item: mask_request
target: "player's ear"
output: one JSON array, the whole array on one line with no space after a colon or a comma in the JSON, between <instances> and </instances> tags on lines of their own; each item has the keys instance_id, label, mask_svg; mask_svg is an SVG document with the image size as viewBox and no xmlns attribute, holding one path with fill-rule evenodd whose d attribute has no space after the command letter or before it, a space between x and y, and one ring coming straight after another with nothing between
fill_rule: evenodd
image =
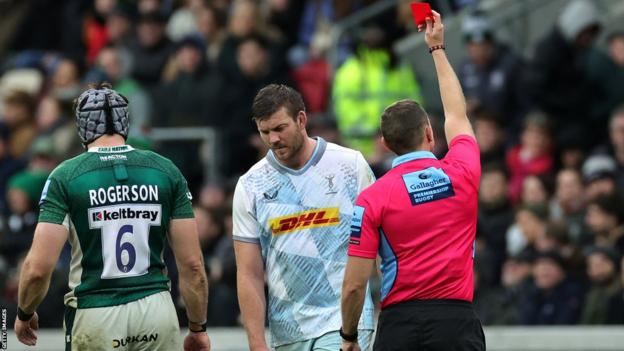
<instances>
[{"instance_id":1,"label":"player's ear","mask_svg":"<svg viewBox=\"0 0 624 351\"><path fill-rule=\"evenodd\" d=\"M428 124L425 129L425 135L427 143L429 144L432 149L435 143L434 135L433 130L431 124Z\"/></svg>"},{"instance_id":2,"label":"player's ear","mask_svg":"<svg viewBox=\"0 0 624 351\"><path fill-rule=\"evenodd\" d=\"M392 150L388 145L385 139L382 134L382 136L380 136L381 143L382 143L385 148L389 151L393 151Z\"/></svg>"},{"instance_id":3,"label":"player's ear","mask_svg":"<svg viewBox=\"0 0 624 351\"><path fill-rule=\"evenodd\" d=\"M297 122L300 129L305 129L305 128L307 124L307 116L305 112L303 111L299 111L296 122Z\"/></svg>"}]
</instances>

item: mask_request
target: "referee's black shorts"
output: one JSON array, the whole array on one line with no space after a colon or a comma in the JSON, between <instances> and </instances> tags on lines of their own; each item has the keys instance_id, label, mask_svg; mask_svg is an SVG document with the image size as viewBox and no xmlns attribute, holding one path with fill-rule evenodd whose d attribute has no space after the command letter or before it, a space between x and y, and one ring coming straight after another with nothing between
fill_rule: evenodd
<instances>
[{"instance_id":1,"label":"referee's black shorts","mask_svg":"<svg viewBox=\"0 0 624 351\"><path fill-rule=\"evenodd\" d=\"M377 332L373 348L374 351L485 351L485 339L481 324L470 302L455 300L418 300L404 302L389 306L382 311L379 318Z\"/></svg>"}]
</instances>

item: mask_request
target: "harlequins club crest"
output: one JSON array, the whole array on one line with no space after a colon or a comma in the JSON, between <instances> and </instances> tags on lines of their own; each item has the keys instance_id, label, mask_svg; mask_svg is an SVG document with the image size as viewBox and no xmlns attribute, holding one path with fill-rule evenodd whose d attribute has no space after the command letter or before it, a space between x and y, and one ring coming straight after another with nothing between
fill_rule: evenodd
<instances>
[{"instance_id":1,"label":"harlequins club crest","mask_svg":"<svg viewBox=\"0 0 624 351\"><path fill-rule=\"evenodd\" d=\"M324 177L327 181L327 190L326 195L335 194L337 193L337 191L335 187L334 180L335 175L333 174L331 174Z\"/></svg>"}]
</instances>

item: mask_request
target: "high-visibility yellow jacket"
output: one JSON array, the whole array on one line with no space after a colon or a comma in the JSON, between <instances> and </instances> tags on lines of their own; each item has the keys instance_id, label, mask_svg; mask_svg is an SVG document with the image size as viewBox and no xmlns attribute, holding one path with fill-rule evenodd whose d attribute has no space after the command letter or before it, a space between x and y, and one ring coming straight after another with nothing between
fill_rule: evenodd
<instances>
[{"instance_id":1,"label":"high-visibility yellow jacket","mask_svg":"<svg viewBox=\"0 0 624 351\"><path fill-rule=\"evenodd\" d=\"M334 81L332 95L334 111L337 119L338 127L347 145L362 152L366 156L372 155L374 144L374 138L378 135L381 115L387 106L400 99L413 99L422 104L420 88L409 65L402 64L391 66L389 53L381 49L369 49L363 47L358 50L358 54L346 60L342 66L337 70Z\"/></svg>"}]
</instances>

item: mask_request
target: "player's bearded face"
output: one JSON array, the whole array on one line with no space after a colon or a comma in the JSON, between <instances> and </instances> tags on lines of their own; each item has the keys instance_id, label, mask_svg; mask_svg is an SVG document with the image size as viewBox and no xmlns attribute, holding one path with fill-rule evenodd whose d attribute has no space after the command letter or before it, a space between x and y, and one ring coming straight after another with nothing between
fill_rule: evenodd
<instances>
[{"instance_id":1,"label":"player's bearded face","mask_svg":"<svg viewBox=\"0 0 624 351\"><path fill-rule=\"evenodd\" d=\"M298 118L294 118L289 115L284 107L267 119L259 121L257 121L257 126L263 141L273 152L277 159L281 161L287 161L296 156L301 149L304 141L304 135L302 132L304 128L302 121Z\"/></svg>"}]
</instances>

